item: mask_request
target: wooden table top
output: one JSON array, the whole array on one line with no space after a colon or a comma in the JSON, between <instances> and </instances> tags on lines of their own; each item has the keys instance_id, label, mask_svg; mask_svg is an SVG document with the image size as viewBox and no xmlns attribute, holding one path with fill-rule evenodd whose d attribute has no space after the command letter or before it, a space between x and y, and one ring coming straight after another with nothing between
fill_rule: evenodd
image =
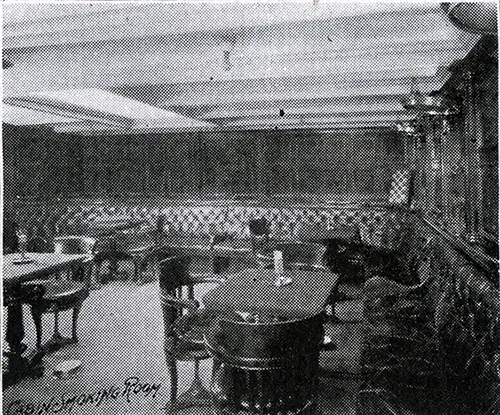
<instances>
[{"instance_id":1,"label":"wooden table top","mask_svg":"<svg viewBox=\"0 0 500 415\"><path fill-rule=\"evenodd\" d=\"M206 308L211 310L225 312L229 311L254 313L295 318L301 318L316 315L322 312L330 296L332 290L336 288L339 279L338 275L325 271L315 271L285 270L285 277L289 277L293 280L289 285L277 286L273 284L276 278L273 269L247 269L235 275L203 296L203 302Z\"/></svg>"},{"instance_id":2,"label":"wooden table top","mask_svg":"<svg viewBox=\"0 0 500 415\"><path fill-rule=\"evenodd\" d=\"M67 268L80 263L85 259L89 257L87 254L72 254L50 253L26 253L26 257L34 260L27 263L15 263L20 257L19 253L10 254L3 255L2 277L4 285L11 285L38 278Z\"/></svg>"}]
</instances>

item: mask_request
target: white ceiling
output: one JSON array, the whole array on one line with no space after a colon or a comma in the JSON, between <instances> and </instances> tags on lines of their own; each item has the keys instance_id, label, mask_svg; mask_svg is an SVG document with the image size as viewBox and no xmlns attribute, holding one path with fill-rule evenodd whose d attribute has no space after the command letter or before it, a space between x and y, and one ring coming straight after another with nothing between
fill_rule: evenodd
<instances>
[{"instance_id":1,"label":"white ceiling","mask_svg":"<svg viewBox=\"0 0 500 415\"><path fill-rule=\"evenodd\" d=\"M456 60L464 57L480 36L460 31L450 23L438 3L384 3L282 2L276 3L220 2L214 3L108 3L3 5L3 57L14 65L4 71L4 102L29 108L52 113L67 118L64 122L53 123L57 130L92 134L133 132L155 130L223 128L228 129L281 128L332 128L386 126L409 118L398 101L415 83L424 93L439 89L449 76L447 67ZM149 111L133 111L124 116L123 109L140 107ZM3 120L17 124L11 110L11 118ZM31 123L38 124L43 117L36 116ZM28 122L24 113L22 123Z\"/></svg>"}]
</instances>

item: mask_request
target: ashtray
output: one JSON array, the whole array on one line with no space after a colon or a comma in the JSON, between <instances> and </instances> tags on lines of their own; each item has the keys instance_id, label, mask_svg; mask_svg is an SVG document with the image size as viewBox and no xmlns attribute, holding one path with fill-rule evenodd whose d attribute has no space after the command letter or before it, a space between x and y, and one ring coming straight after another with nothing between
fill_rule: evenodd
<instances>
[{"instance_id":1,"label":"ashtray","mask_svg":"<svg viewBox=\"0 0 500 415\"><path fill-rule=\"evenodd\" d=\"M326 335L324 335L322 342L323 346L324 346L332 344L332 338L330 336Z\"/></svg>"},{"instance_id":2,"label":"ashtray","mask_svg":"<svg viewBox=\"0 0 500 415\"><path fill-rule=\"evenodd\" d=\"M58 364L53 371L52 376L57 379L65 379L70 377L76 373L83 363L79 360L67 360Z\"/></svg>"}]
</instances>

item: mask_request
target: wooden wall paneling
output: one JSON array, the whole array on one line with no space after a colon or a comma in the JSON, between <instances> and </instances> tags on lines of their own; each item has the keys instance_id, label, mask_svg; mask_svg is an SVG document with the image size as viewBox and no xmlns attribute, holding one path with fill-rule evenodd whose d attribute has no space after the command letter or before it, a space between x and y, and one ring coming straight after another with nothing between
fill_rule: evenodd
<instances>
[{"instance_id":1,"label":"wooden wall paneling","mask_svg":"<svg viewBox=\"0 0 500 415\"><path fill-rule=\"evenodd\" d=\"M478 108L480 111L482 130L482 144L479 155L482 174L483 208L483 227L486 234L491 238L498 240L498 214L499 210L498 201L498 179L498 66L494 66L477 86Z\"/></svg>"},{"instance_id":2,"label":"wooden wall paneling","mask_svg":"<svg viewBox=\"0 0 500 415\"><path fill-rule=\"evenodd\" d=\"M6 167L14 166L8 179L13 193L23 196L78 195L96 196L138 194L177 197L193 195L201 198L205 195L222 194L230 198L237 194L265 194L270 195L287 194L338 195L381 192L387 192L391 174L404 162L398 146L390 144L391 138L376 130L336 131L329 132L307 131L246 131L236 132L157 134L153 135L85 137L57 134L44 128L18 128L10 127L5 130L4 143L9 144L15 149L8 152L15 156L6 157Z\"/></svg>"},{"instance_id":3,"label":"wooden wall paneling","mask_svg":"<svg viewBox=\"0 0 500 415\"><path fill-rule=\"evenodd\" d=\"M294 170L296 189L298 193L304 194L311 193L315 194L324 192L324 176L330 173L324 152L324 140L320 135L306 132L297 132L294 137L295 157Z\"/></svg>"},{"instance_id":4,"label":"wooden wall paneling","mask_svg":"<svg viewBox=\"0 0 500 415\"><path fill-rule=\"evenodd\" d=\"M471 70L467 70L464 75L465 79L464 115L465 119L465 143L467 159L466 163L467 181L466 187L467 191L467 237L471 243L478 241L480 230L482 226L482 206L481 175L479 159L479 149L482 144L482 135L479 117L478 118L477 102L478 98L473 86L474 79Z\"/></svg>"}]
</instances>

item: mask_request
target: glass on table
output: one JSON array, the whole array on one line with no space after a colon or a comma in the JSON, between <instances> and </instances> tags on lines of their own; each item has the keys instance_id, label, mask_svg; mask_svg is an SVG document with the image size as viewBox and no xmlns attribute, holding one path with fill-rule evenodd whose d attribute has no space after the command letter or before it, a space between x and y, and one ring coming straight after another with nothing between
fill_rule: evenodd
<instances>
[{"instance_id":1,"label":"glass on table","mask_svg":"<svg viewBox=\"0 0 500 415\"><path fill-rule=\"evenodd\" d=\"M28 238L26 233L22 228L18 229L16 233L18 240L19 252L20 250L21 257L23 260L26 256L26 254Z\"/></svg>"},{"instance_id":2,"label":"glass on table","mask_svg":"<svg viewBox=\"0 0 500 415\"><path fill-rule=\"evenodd\" d=\"M276 276L274 283L274 285L279 286L290 284L293 280L291 278L284 275L283 252L276 250L273 251L274 267L274 272Z\"/></svg>"}]
</instances>

